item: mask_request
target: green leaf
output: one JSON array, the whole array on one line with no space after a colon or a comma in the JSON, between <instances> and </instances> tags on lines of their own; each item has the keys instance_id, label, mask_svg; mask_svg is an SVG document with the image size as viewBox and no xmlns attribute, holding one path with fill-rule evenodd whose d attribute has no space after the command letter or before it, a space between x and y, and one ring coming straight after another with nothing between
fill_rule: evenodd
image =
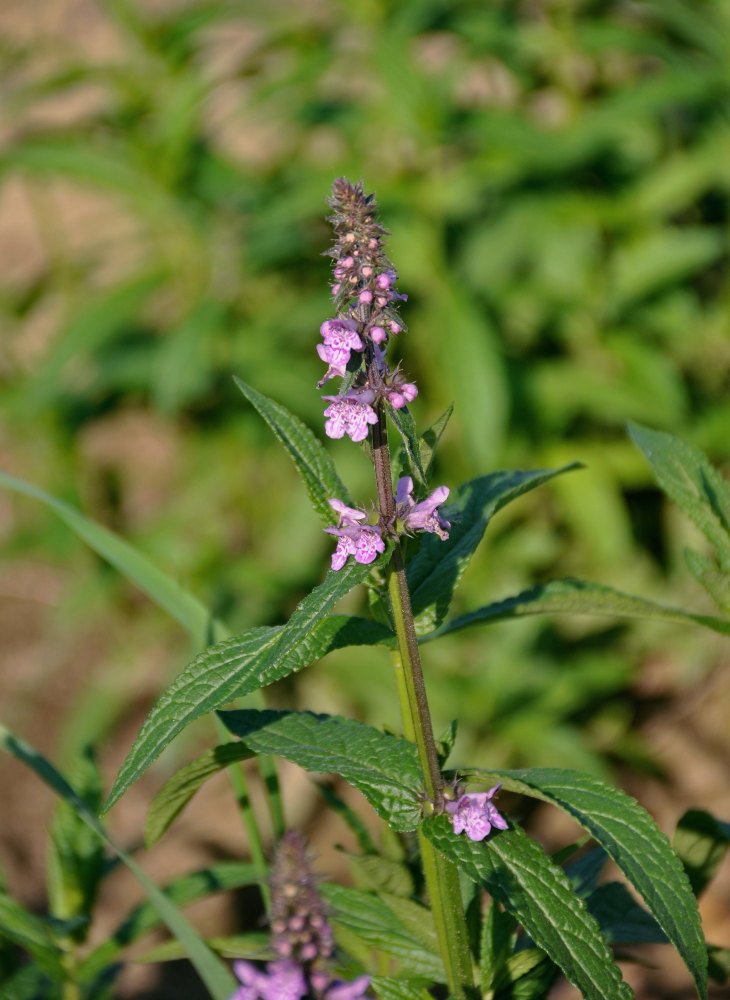
<instances>
[{"instance_id":1,"label":"green leaf","mask_svg":"<svg viewBox=\"0 0 730 1000\"><path fill-rule=\"evenodd\" d=\"M709 944L708 949L709 973L714 982L724 985L730 977L730 948L726 948Z\"/></svg>"},{"instance_id":2,"label":"green leaf","mask_svg":"<svg viewBox=\"0 0 730 1000\"><path fill-rule=\"evenodd\" d=\"M725 857L730 846L730 824L721 822L707 811L693 809L687 811L678 822L673 839L673 847L684 867L695 895L699 896L716 874Z\"/></svg>"},{"instance_id":3,"label":"green leaf","mask_svg":"<svg viewBox=\"0 0 730 1000\"><path fill-rule=\"evenodd\" d=\"M108 810L159 755L176 735L191 722L233 700L283 678L304 667L336 646L339 633L350 629L349 620L341 616L325 617L338 600L366 578L372 567L350 561L341 571L328 573L323 582L300 603L285 626L252 628L238 636L214 645L200 654L181 672L156 703L142 727L117 777L104 809ZM380 558L384 561L390 557L387 550Z\"/></svg>"},{"instance_id":4,"label":"green leaf","mask_svg":"<svg viewBox=\"0 0 730 1000\"><path fill-rule=\"evenodd\" d=\"M175 906L179 907L217 892L227 891L256 883L260 877L256 868L252 863L232 862L221 862L202 870L184 875L161 890ZM122 950L142 936L159 927L162 922L160 914L150 902L146 902L133 909L112 935L86 956L79 969L79 977L85 983L90 982L100 975L115 961Z\"/></svg>"},{"instance_id":5,"label":"green leaf","mask_svg":"<svg viewBox=\"0 0 730 1000\"><path fill-rule=\"evenodd\" d=\"M426 477L429 474L436 452L439 443L453 412L454 407L452 403L441 415L419 438L420 453Z\"/></svg>"},{"instance_id":6,"label":"green leaf","mask_svg":"<svg viewBox=\"0 0 730 1000\"><path fill-rule=\"evenodd\" d=\"M716 563L705 555L690 549L686 549L684 555L688 568L695 578L704 588L721 610L726 614L730 614L730 574L719 570Z\"/></svg>"},{"instance_id":7,"label":"green leaf","mask_svg":"<svg viewBox=\"0 0 730 1000\"><path fill-rule=\"evenodd\" d=\"M37 965L29 964L22 967L8 978L2 980L2 1000L61 1000L63 982L57 978L52 983Z\"/></svg>"},{"instance_id":8,"label":"green leaf","mask_svg":"<svg viewBox=\"0 0 730 1000\"><path fill-rule=\"evenodd\" d=\"M58 795L73 807L87 824L117 855L136 877L153 905L174 936L181 942L190 961L215 1000L228 1000L236 987L236 982L229 971L207 947L177 908L150 879L134 859L112 841L97 818L78 794L52 765L30 745L13 734L5 727L0 724L0 747L28 766Z\"/></svg>"},{"instance_id":9,"label":"green leaf","mask_svg":"<svg viewBox=\"0 0 730 1000\"><path fill-rule=\"evenodd\" d=\"M354 854L340 849L340 853L344 856L356 888L376 892L384 892L403 897L411 896L416 892L413 877L407 865L395 860L383 857L378 854Z\"/></svg>"},{"instance_id":10,"label":"green leaf","mask_svg":"<svg viewBox=\"0 0 730 1000\"><path fill-rule=\"evenodd\" d=\"M254 753L239 743L228 743L211 749L178 771L173 777L169 779L155 797L148 811L144 828L145 843L148 848L154 845L163 835L172 823L176 819L205 781L233 763L252 757Z\"/></svg>"},{"instance_id":11,"label":"green leaf","mask_svg":"<svg viewBox=\"0 0 730 1000\"><path fill-rule=\"evenodd\" d=\"M422 817L418 799L423 783L415 745L401 738L384 733L373 727L350 719L304 712L237 710L220 712L220 717L229 731L257 753L277 754L312 772L338 774L363 793L375 810L397 831L414 830Z\"/></svg>"},{"instance_id":12,"label":"green leaf","mask_svg":"<svg viewBox=\"0 0 730 1000\"><path fill-rule=\"evenodd\" d=\"M43 921L5 893L0 891L0 933L27 951L41 970L61 983L67 978L62 959L64 954L56 944Z\"/></svg>"},{"instance_id":13,"label":"green leaf","mask_svg":"<svg viewBox=\"0 0 730 1000\"><path fill-rule=\"evenodd\" d=\"M645 455L660 486L694 522L716 548L721 569L730 573L730 489L718 471L708 460L701 450L673 435L630 423L629 432L634 441Z\"/></svg>"},{"instance_id":14,"label":"green leaf","mask_svg":"<svg viewBox=\"0 0 730 1000\"><path fill-rule=\"evenodd\" d=\"M430 841L472 879L480 884L518 920L532 939L563 971L570 982L580 990L586 1000L627 1000L634 995L629 986L624 982L596 922L572 890L564 874L523 831L514 827L496 834L484 842L473 842L466 837L455 835L447 816L425 819L422 829Z\"/></svg>"},{"instance_id":15,"label":"green leaf","mask_svg":"<svg viewBox=\"0 0 730 1000\"><path fill-rule=\"evenodd\" d=\"M206 939L207 946L215 953L223 958L230 959L241 958L256 961L272 960L276 957L271 945L269 935L260 933L214 937ZM185 957L183 949L177 940L173 939L158 944L135 956L134 961L142 963L153 963L175 961Z\"/></svg>"},{"instance_id":16,"label":"green leaf","mask_svg":"<svg viewBox=\"0 0 730 1000\"><path fill-rule=\"evenodd\" d=\"M48 870L48 892L51 911L55 917L65 921L72 921L77 917L84 918L73 935L77 942L85 940L89 927L91 913L105 869L103 845L98 836L87 825L68 802L59 801L51 825ZM83 748L70 775L74 785L92 813L97 814L102 801L101 776L91 748Z\"/></svg>"},{"instance_id":17,"label":"green leaf","mask_svg":"<svg viewBox=\"0 0 730 1000\"><path fill-rule=\"evenodd\" d=\"M336 519L331 508L327 502L328 498L337 498L349 505L353 504L347 490L338 475L331 457L309 428L283 406L259 393L240 379L234 376L235 383L268 424L273 433L290 454L303 480L312 503L320 518L328 525L333 524Z\"/></svg>"},{"instance_id":18,"label":"green leaf","mask_svg":"<svg viewBox=\"0 0 730 1000\"><path fill-rule=\"evenodd\" d=\"M388 414L399 433L401 438L406 459L405 465L407 474L412 477L416 486L416 493L426 492L428 487L420 451L420 444L414 419L406 407L399 410L389 407Z\"/></svg>"},{"instance_id":19,"label":"green leaf","mask_svg":"<svg viewBox=\"0 0 730 1000\"><path fill-rule=\"evenodd\" d=\"M428 636L425 641L478 624L508 620L536 614L587 614L607 616L657 619L685 624L698 624L725 635L730 635L730 622L719 618L687 612L633 596L603 585L586 581L566 579L552 581L527 589L519 594L487 605L451 620L436 632Z\"/></svg>"},{"instance_id":20,"label":"green leaf","mask_svg":"<svg viewBox=\"0 0 730 1000\"><path fill-rule=\"evenodd\" d=\"M594 837L642 896L661 928L680 953L694 979L699 997L706 997L707 963L704 941L695 899L685 872L666 838L646 811L627 795L600 779L575 771L550 768L535 768L526 770L478 772L489 782L501 780L505 788L554 804L570 815Z\"/></svg>"},{"instance_id":21,"label":"green leaf","mask_svg":"<svg viewBox=\"0 0 730 1000\"><path fill-rule=\"evenodd\" d=\"M418 635L423 635L435 629L445 618L454 592L493 515L513 499L562 473L578 467L577 463L555 470L499 472L474 479L462 485L456 492L455 503L449 503L447 513L452 525L449 537L445 542L433 534L421 535L419 549L408 564L408 579Z\"/></svg>"},{"instance_id":22,"label":"green leaf","mask_svg":"<svg viewBox=\"0 0 730 1000\"><path fill-rule=\"evenodd\" d=\"M500 980L506 970L508 960L512 953L516 934L517 922L513 915L504 910L495 900L490 900L482 922L479 946L479 963L481 992L486 995Z\"/></svg>"},{"instance_id":23,"label":"green leaf","mask_svg":"<svg viewBox=\"0 0 730 1000\"><path fill-rule=\"evenodd\" d=\"M622 883L610 882L601 885L594 890L586 900L586 905L598 922L608 941L613 944L652 943L668 943L668 939L652 915L639 905Z\"/></svg>"},{"instance_id":24,"label":"green leaf","mask_svg":"<svg viewBox=\"0 0 730 1000\"><path fill-rule=\"evenodd\" d=\"M417 983L402 979L398 979L391 977L375 976L371 978L370 988L380 1000L431 1000L431 996L426 987L426 983L422 986Z\"/></svg>"},{"instance_id":25,"label":"green leaf","mask_svg":"<svg viewBox=\"0 0 730 1000\"><path fill-rule=\"evenodd\" d=\"M548 995L550 988L558 977L560 970L542 951L534 948L528 948L519 951L509 957L496 983L495 989L486 995L494 1000L541 1000Z\"/></svg>"},{"instance_id":26,"label":"green leaf","mask_svg":"<svg viewBox=\"0 0 730 1000\"><path fill-rule=\"evenodd\" d=\"M419 938L412 933L393 912L383 900L373 894L333 884L324 884L319 888L329 907L337 941L339 928L354 934L371 948L390 956L398 961L398 973L406 976L411 975L427 977L440 982L445 982L445 974L438 950L425 949Z\"/></svg>"},{"instance_id":27,"label":"green leaf","mask_svg":"<svg viewBox=\"0 0 730 1000\"><path fill-rule=\"evenodd\" d=\"M112 532L88 519L75 509L34 486L6 473L0 471L0 485L38 500L50 507L69 527L99 555L113 566L181 624L193 637L198 645L205 646L213 639L222 639L226 634L225 628L214 620L211 614L200 601L185 590L176 581Z\"/></svg>"}]
</instances>

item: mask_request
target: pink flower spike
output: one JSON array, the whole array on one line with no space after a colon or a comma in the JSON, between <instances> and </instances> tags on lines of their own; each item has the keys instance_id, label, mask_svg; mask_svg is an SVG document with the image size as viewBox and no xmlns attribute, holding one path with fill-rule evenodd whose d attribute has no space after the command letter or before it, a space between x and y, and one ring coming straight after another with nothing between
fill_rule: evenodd
<instances>
[{"instance_id":1,"label":"pink flower spike","mask_svg":"<svg viewBox=\"0 0 730 1000\"><path fill-rule=\"evenodd\" d=\"M396 335L402 331L402 326L394 321L389 321L389 326L392 334Z\"/></svg>"},{"instance_id":2,"label":"pink flower spike","mask_svg":"<svg viewBox=\"0 0 730 1000\"><path fill-rule=\"evenodd\" d=\"M381 344L387 339L387 335L382 326L372 326L369 331L372 341L377 344Z\"/></svg>"},{"instance_id":3,"label":"pink flower spike","mask_svg":"<svg viewBox=\"0 0 730 1000\"><path fill-rule=\"evenodd\" d=\"M360 293L359 298L360 303L368 304L372 302L373 296L372 292L368 290L365 290Z\"/></svg>"},{"instance_id":4,"label":"pink flower spike","mask_svg":"<svg viewBox=\"0 0 730 1000\"><path fill-rule=\"evenodd\" d=\"M446 810L449 814L456 834L466 832L468 838L474 841L480 841L486 838L493 828L504 830L508 828L508 824L495 807L491 800L501 787L501 782L485 793L472 793L463 795L455 802L447 803Z\"/></svg>"}]
</instances>

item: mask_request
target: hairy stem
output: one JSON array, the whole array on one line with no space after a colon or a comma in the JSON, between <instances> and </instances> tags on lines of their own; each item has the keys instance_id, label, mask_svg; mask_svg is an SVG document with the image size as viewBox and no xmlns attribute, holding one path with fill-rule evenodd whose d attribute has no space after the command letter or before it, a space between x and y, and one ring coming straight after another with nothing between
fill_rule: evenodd
<instances>
[{"instance_id":1,"label":"hairy stem","mask_svg":"<svg viewBox=\"0 0 730 1000\"><path fill-rule=\"evenodd\" d=\"M398 642L398 651L393 656L405 736L416 744L423 774L426 797L434 803L440 799L443 785L421 663L402 551L396 539L388 573L388 585L394 626ZM419 833L419 840L425 880L430 899L449 989L452 996L463 999L473 983L472 963L469 950L466 923L456 868ZM373 427L373 456L381 517L385 524L391 523L395 513L395 504L385 418L382 402L378 411L378 422Z\"/></svg>"}]
</instances>

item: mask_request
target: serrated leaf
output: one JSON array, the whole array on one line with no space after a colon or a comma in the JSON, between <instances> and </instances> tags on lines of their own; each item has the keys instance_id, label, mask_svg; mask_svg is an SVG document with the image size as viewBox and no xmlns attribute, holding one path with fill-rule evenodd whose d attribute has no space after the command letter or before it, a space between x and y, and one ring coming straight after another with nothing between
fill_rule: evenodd
<instances>
[{"instance_id":1,"label":"serrated leaf","mask_svg":"<svg viewBox=\"0 0 730 1000\"><path fill-rule=\"evenodd\" d=\"M212 640L221 639L227 634L224 626L217 622L201 602L183 588L170 576L162 571L144 556L112 532L87 518L77 510L25 481L0 471L0 485L38 500L50 508L91 548L180 623L193 637L198 645L205 646Z\"/></svg>"},{"instance_id":2,"label":"serrated leaf","mask_svg":"<svg viewBox=\"0 0 730 1000\"><path fill-rule=\"evenodd\" d=\"M719 570L715 562L706 556L691 549L686 549L684 555L688 568L695 578L704 588L719 608L726 614L730 614L730 575Z\"/></svg>"},{"instance_id":3,"label":"serrated leaf","mask_svg":"<svg viewBox=\"0 0 730 1000\"><path fill-rule=\"evenodd\" d=\"M282 405L259 393L240 379L234 376L234 382L267 423L274 434L287 450L299 471L313 505L322 520L330 526L336 519L331 508L327 502L328 498L337 498L351 506L349 493L338 475L333 461L321 443L307 426Z\"/></svg>"},{"instance_id":4,"label":"serrated leaf","mask_svg":"<svg viewBox=\"0 0 730 1000\"><path fill-rule=\"evenodd\" d=\"M417 901L387 892L379 892L379 897L413 937L426 948L438 953L439 943L433 916L430 910Z\"/></svg>"},{"instance_id":5,"label":"serrated leaf","mask_svg":"<svg viewBox=\"0 0 730 1000\"><path fill-rule=\"evenodd\" d=\"M626 1000L634 996L631 988L624 982L596 922L572 890L563 872L544 854L539 845L518 828L511 827L494 835L484 842L473 842L466 837L455 835L447 816L425 819L422 829L431 842L472 879L480 884L518 920L535 943L550 956L587 1000Z\"/></svg>"},{"instance_id":6,"label":"serrated leaf","mask_svg":"<svg viewBox=\"0 0 730 1000\"><path fill-rule=\"evenodd\" d=\"M345 858L354 883L356 888L376 892L381 891L404 897L413 895L415 888L412 874L405 864L374 854L354 854L341 850L340 852Z\"/></svg>"},{"instance_id":7,"label":"serrated leaf","mask_svg":"<svg viewBox=\"0 0 730 1000\"><path fill-rule=\"evenodd\" d=\"M341 571L328 573L324 581L300 602L286 625L278 627L257 627L215 645L201 653L181 672L156 703L142 727L118 775L104 809L105 813L159 755L174 737L192 721L234 699L279 680L304 667L338 645L349 628L349 619L344 616L326 617L333 605L356 585L364 581L372 567L350 561ZM390 557L387 549L380 558L385 561Z\"/></svg>"},{"instance_id":8,"label":"serrated leaf","mask_svg":"<svg viewBox=\"0 0 730 1000\"><path fill-rule=\"evenodd\" d=\"M415 422L407 407L397 410L390 407L388 413L390 418L398 431L401 438L406 460L407 474L413 478L417 493L427 491L427 482L420 451L420 443L417 432Z\"/></svg>"},{"instance_id":9,"label":"serrated leaf","mask_svg":"<svg viewBox=\"0 0 730 1000\"><path fill-rule=\"evenodd\" d=\"M62 959L64 954L56 944L43 921L5 893L0 893L0 933L27 951L41 970L52 978L61 982L65 981L66 977Z\"/></svg>"},{"instance_id":10,"label":"serrated leaf","mask_svg":"<svg viewBox=\"0 0 730 1000\"><path fill-rule=\"evenodd\" d=\"M721 569L730 573L730 489L718 471L708 460L701 450L673 435L630 423L629 432L633 440L645 455L660 486L694 522L716 548Z\"/></svg>"},{"instance_id":11,"label":"serrated leaf","mask_svg":"<svg viewBox=\"0 0 730 1000\"><path fill-rule=\"evenodd\" d=\"M534 768L525 770L480 772L489 783L501 780L505 788L550 802L569 814L589 832L618 866L641 895L660 926L679 952L692 975L700 998L706 996L707 964L704 941L695 899L686 875L668 840L649 815L634 799L600 779L580 772L550 768Z\"/></svg>"},{"instance_id":12,"label":"serrated leaf","mask_svg":"<svg viewBox=\"0 0 730 1000\"><path fill-rule=\"evenodd\" d=\"M421 976L441 982L445 981L444 969L438 951L425 950L420 941L414 937L383 901L373 894L332 884L324 884L319 888L329 907L337 940L339 926L352 933L373 948L398 960L398 974Z\"/></svg>"},{"instance_id":13,"label":"serrated leaf","mask_svg":"<svg viewBox=\"0 0 730 1000\"><path fill-rule=\"evenodd\" d=\"M598 922L608 941L613 944L668 943L668 938L651 914L637 903L623 884L615 881L599 885L587 898L586 905Z\"/></svg>"},{"instance_id":14,"label":"serrated leaf","mask_svg":"<svg viewBox=\"0 0 730 1000\"><path fill-rule=\"evenodd\" d=\"M684 867L695 895L699 896L716 874L725 857L730 846L730 824L721 822L707 811L692 809L684 813L677 825L672 841L674 849Z\"/></svg>"},{"instance_id":15,"label":"serrated leaf","mask_svg":"<svg viewBox=\"0 0 730 1000\"><path fill-rule=\"evenodd\" d=\"M152 801L147 814L144 829L145 843L147 847L153 846L163 835L172 823L176 819L205 781L233 763L252 757L254 752L239 743L228 743L211 749L181 769L165 783Z\"/></svg>"},{"instance_id":16,"label":"serrated leaf","mask_svg":"<svg viewBox=\"0 0 730 1000\"><path fill-rule=\"evenodd\" d=\"M446 616L454 592L493 515L512 500L558 475L578 467L576 463L554 470L499 472L477 478L463 484L456 492L453 503L448 504L448 516L452 523L449 538L445 541L432 534L422 534L417 554L408 562L408 580L418 635L424 635L438 627Z\"/></svg>"},{"instance_id":17,"label":"serrated leaf","mask_svg":"<svg viewBox=\"0 0 730 1000\"><path fill-rule=\"evenodd\" d=\"M730 621L710 616L697 614L666 606L592 582L564 578L537 585L511 597L489 604L452 620L427 637L425 641L478 624L503 621L535 614L584 614L617 617L647 618L687 624L698 624L725 635L730 635Z\"/></svg>"},{"instance_id":18,"label":"serrated leaf","mask_svg":"<svg viewBox=\"0 0 730 1000\"><path fill-rule=\"evenodd\" d=\"M541 1000L548 995L549 990L559 975L559 968L539 949L530 948L521 950L509 957L493 991L487 994L488 1000Z\"/></svg>"},{"instance_id":19,"label":"serrated leaf","mask_svg":"<svg viewBox=\"0 0 730 1000\"><path fill-rule=\"evenodd\" d=\"M161 890L175 906L180 907L216 892L222 892L257 883L260 876L254 864L239 862L221 862L202 870L184 875ZM163 921L160 914L150 902L146 902L133 909L112 934L84 959L79 969L79 979L86 983L95 979L116 960L122 950L142 936L159 927Z\"/></svg>"},{"instance_id":20,"label":"serrated leaf","mask_svg":"<svg viewBox=\"0 0 730 1000\"><path fill-rule=\"evenodd\" d=\"M415 745L401 738L384 733L369 725L336 716L318 715L308 712L233 710L218 713L224 725L248 747L258 753L277 754L312 772L338 774L364 794L376 811L397 831L415 830L422 816L418 799L423 783Z\"/></svg>"},{"instance_id":21,"label":"serrated leaf","mask_svg":"<svg viewBox=\"0 0 730 1000\"><path fill-rule=\"evenodd\" d=\"M431 1000L431 995L426 988L426 984L420 985L416 982L391 977L373 976L371 979L370 988L380 1000Z\"/></svg>"},{"instance_id":22,"label":"serrated leaf","mask_svg":"<svg viewBox=\"0 0 730 1000\"><path fill-rule=\"evenodd\" d=\"M108 835L102 825L83 800L51 763L33 747L0 724L0 747L33 770L53 791L72 806L87 824L118 856L137 878L149 899L174 936L183 943L187 955L214 1000L228 1000L237 985L229 971L207 947L183 915L149 878L132 857L116 845Z\"/></svg>"}]
</instances>

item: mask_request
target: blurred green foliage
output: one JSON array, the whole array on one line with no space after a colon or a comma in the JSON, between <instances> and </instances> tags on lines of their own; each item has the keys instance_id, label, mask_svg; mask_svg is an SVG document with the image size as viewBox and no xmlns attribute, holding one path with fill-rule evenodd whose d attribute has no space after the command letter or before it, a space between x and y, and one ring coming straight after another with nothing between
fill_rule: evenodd
<instances>
[{"instance_id":1,"label":"blurred green foliage","mask_svg":"<svg viewBox=\"0 0 730 1000\"><path fill-rule=\"evenodd\" d=\"M4 37L0 225L7 234L0 294L6 348L1 368L7 466L123 534L234 627L280 622L323 571L330 546L285 455L232 384L233 373L282 402L322 435L317 330L330 311L324 199L335 176L361 177L378 198L408 303L403 312L411 330L397 344L421 390L414 411L422 429L454 400L456 409L437 458L437 480L450 484L494 468L554 466L577 458L588 465L501 512L461 591L462 608L485 603L543 578L572 573L701 610L708 604L678 560L689 529L668 514L643 460L624 435L628 419L671 430L702 446L717 464L730 459L728 229L730 214L730 5L724 0L449 2L438 0L284 0L276 4L96 2L58 2L55 26ZM537 619L445 639L427 653L437 727L461 716L460 750L500 763L566 764L600 772L617 759L650 766L633 734L632 684L650 648L703 671L717 654L711 640L670 625L553 624ZM3 550L13 560L42 553L76 571L62 610L79 624L115 598L125 631L117 656L123 661L169 628L152 609L122 600L122 584L87 558L50 517L16 499ZM314 708L355 707L374 721L397 722L386 655L357 650L334 655L296 680L302 701ZM373 493L367 462L347 445L332 444L341 474L358 502ZM183 663L179 642L169 648L169 674Z\"/></svg>"}]
</instances>

